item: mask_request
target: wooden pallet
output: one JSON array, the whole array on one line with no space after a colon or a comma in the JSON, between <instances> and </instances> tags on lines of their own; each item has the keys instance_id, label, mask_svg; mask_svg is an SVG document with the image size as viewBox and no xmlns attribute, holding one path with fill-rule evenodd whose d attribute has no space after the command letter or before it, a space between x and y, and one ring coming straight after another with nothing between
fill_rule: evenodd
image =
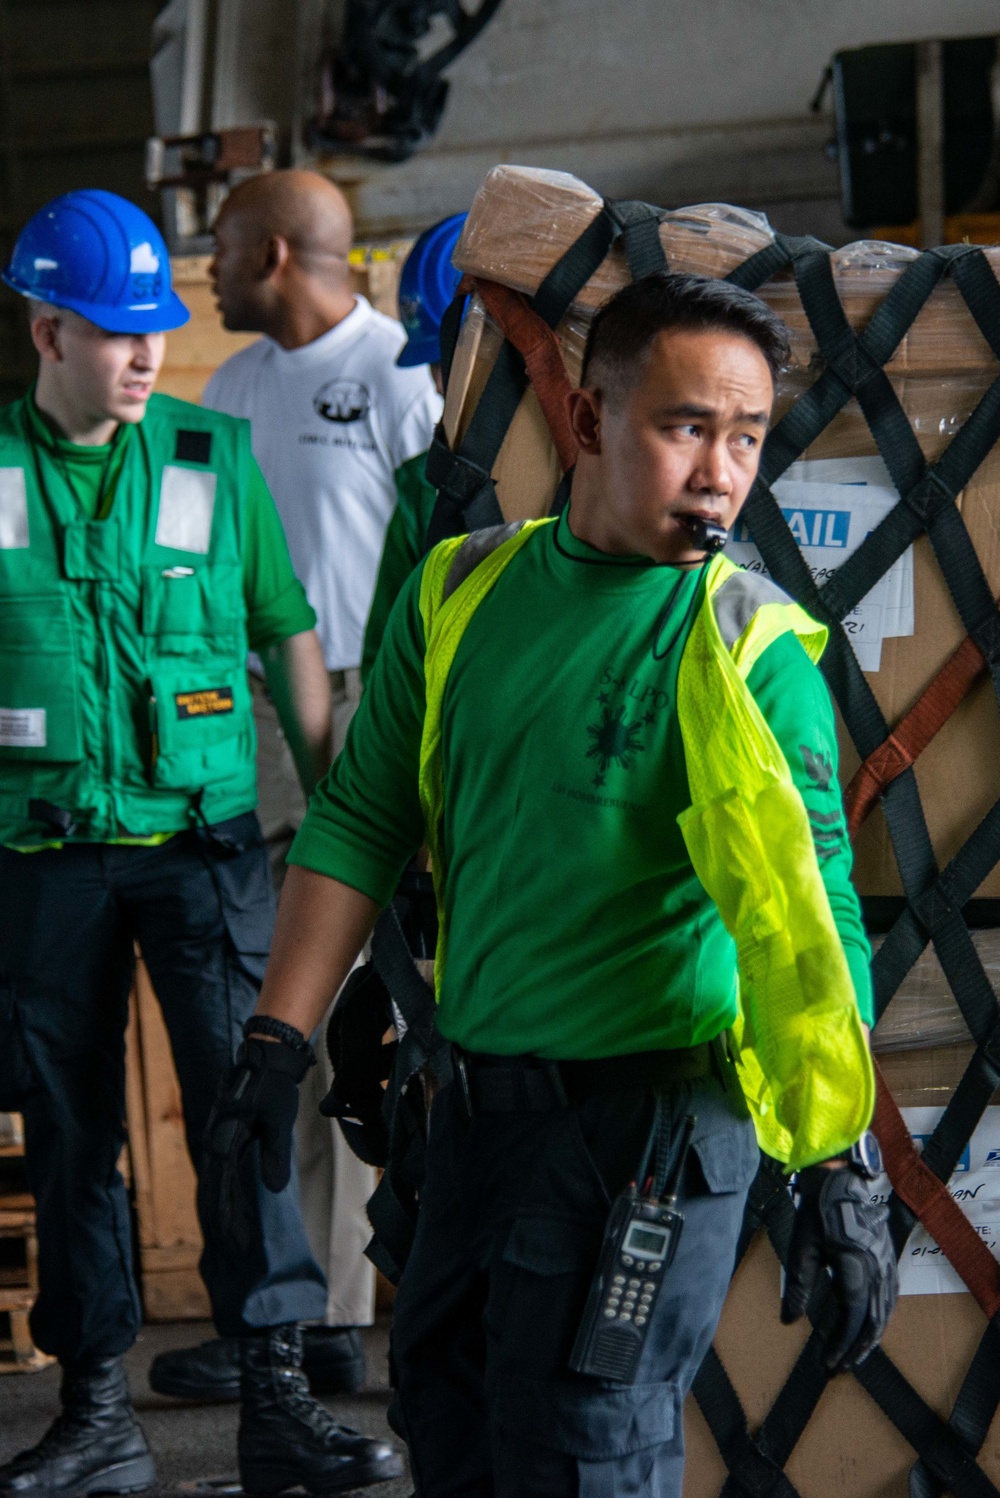
<instances>
[{"instance_id":1,"label":"wooden pallet","mask_svg":"<svg viewBox=\"0 0 1000 1498\"><path fill-rule=\"evenodd\" d=\"M29 1327L29 1315L38 1292L37 1247L35 1204L31 1194L15 1190L0 1191L0 1240L21 1241L24 1249L24 1265L0 1268L0 1315L5 1315L9 1323L9 1338L0 1337L0 1374L37 1371L52 1364L55 1360L39 1351L33 1344ZM15 1158L24 1156L23 1126L19 1115L0 1114L0 1158Z\"/></svg>"}]
</instances>

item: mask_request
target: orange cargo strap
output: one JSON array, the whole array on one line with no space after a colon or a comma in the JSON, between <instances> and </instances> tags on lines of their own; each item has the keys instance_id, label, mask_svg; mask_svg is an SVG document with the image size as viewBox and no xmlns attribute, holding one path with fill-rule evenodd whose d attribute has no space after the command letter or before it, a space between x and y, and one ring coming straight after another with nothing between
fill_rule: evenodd
<instances>
[{"instance_id":1,"label":"orange cargo strap","mask_svg":"<svg viewBox=\"0 0 1000 1498\"><path fill-rule=\"evenodd\" d=\"M876 1062L877 1096L873 1127L882 1148L887 1172L896 1194L910 1208L947 1257L989 1320L1000 1310L1000 1266L950 1194L948 1187L922 1160L913 1143L902 1115ZM986 658L971 637L967 636L883 744L863 762L844 793L850 835L853 840L883 790L921 754L986 668Z\"/></svg>"},{"instance_id":2,"label":"orange cargo strap","mask_svg":"<svg viewBox=\"0 0 1000 1498\"><path fill-rule=\"evenodd\" d=\"M852 841L884 789L905 770L911 767L967 694L986 668L986 659L972 638L968 636L939 671L910 711L903 717L889 736L860 766L843 794L849 833Z\"/></svg>"},{"instance_id":3,"label":"orange cargo strap","mask_svg":"<svg viewBox=\"0 0 1000 1498\"><path fill-rule=\"evenodd\" d=\"M887 1172L896 1193L919 1219L960 1276L988 1319L1000 1311L1000 1265L954 1200L947 1186L924 1164L914 1146L904 1120L876 1063L877 1095L873 1126L881 1147Z\"/></svg>"},{"instance_id":4,"label":"orange cargo strap","mask_svg":"<svg viewBox=\"0 0 1000 1498\"><path fill-rule=\"evenodd\" d=\"M546 420L563 473L573 467L577 454L577 445L570 426L564 400L572 387L567 375L555 333L520 293L497 282L468 276L464 281L476 292L503 335L523 357L532 385Z\"/></svg>"}]
</instances>

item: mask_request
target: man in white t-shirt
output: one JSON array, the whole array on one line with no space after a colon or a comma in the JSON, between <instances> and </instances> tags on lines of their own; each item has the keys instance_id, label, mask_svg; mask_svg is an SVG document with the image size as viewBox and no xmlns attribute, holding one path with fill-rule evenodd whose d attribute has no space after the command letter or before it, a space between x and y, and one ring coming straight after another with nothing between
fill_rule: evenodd
<instances>
[{"instance_id":1,"label":"man in white t-shirt","mask_svg":"<svg viewBox=\"0 0 1000 1498\"><path fill-rule=\"evenodd\" d=\"M230 193L217 219L211 274L225 327L265 335L226 361L208 382L202 404L250 420L253 451L281 515L294 568L318 617L317 628L333 690L334 752L338 752L360 694L362 643L386 531L396 501L395 469L428 448L442 406L427 367L401 368L394 361L407 337L400 323L376 311L350 288L348 257L354 231L350 209L338 187L317 173L278 170L250 179ZM364 1207L375 1185L374 1172L350 1152L335 1121L324 1119L316 1108L330 1080L324 1045L318 1045L319 1062L304 1088L296 1134L303 1214L314 1253L328 1273L327 1328L346 1329L373 1321L374 1271L362 1252L371 1234ZM255 693L261 822L280 864L305 809L272 703L260 683ZM306 1366L316 1389L344 1387L345 1354L360 1351L355 1332L306 1330ZM213 1343L198 1353L204 1383L220 1397L226 1361Z\"/></svg>"}]
</instances>

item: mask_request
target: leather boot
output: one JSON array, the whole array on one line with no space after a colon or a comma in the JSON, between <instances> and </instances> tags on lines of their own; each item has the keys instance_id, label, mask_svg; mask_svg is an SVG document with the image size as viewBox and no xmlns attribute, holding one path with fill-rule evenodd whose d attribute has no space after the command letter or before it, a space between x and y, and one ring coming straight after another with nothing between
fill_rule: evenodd
<instances>
[{"instance_id":1,"label":"leather boot","mask_svg":"<svg viewBox=\"0 0 1000 1498\"><path fill-rule=\"evenodd\" d=\"M267 1498L299 1485L313 1495L323 1495L362 1487L402 1475L403 1460L388 1442L370 1438L338 1423L311 1395L302 1366L303 1344L301 1327L294 1324L272 1328L258 1336L241 1338L241 1413L238 1442L240 1478L246 1498Z\"/></svg>"},{"instance_id":2,"label":"leather boot","mask_svg":"<svg viewBox=\"0 0 1000 1498\"><path fill-rule=\"evenodd\" d=\"M150 1387L157 1393L198 1403L234 1403L240 1400L240 1351L238 1338L210 1340L198 1346L160 1353L153 1360L148 1374ZM352 1327L334 1328L307 1325L303 1327L303 1368L313 1395L322 1396L358 1392L364 1385L366 1374L365 1356L358 1330Z\"/></svg>"},{"instance_id":3,"label":"leather boot","mask_svg":"<svg viewBox=\"0 0 1000 1498\"><path fill-rule=\"evenodd\" d=\"M155 1467L144 1434L131 1405L121 1356L82 1364L64 1364L60 1395L63 1410L37 1445L0 1467L0 1495L4 1498L67 1498L94 1493L130 1494L151 1487L155 1480Z\"/></svg>"}]
</instances>

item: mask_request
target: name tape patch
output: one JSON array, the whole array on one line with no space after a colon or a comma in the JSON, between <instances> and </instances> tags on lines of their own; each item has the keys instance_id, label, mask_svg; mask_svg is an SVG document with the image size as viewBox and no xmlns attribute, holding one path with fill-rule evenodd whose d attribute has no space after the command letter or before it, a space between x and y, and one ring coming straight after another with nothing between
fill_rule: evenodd
<instances>
[{"instance_id":1,"label":"name tape patch","mask_svg":"<svg viewBox=\"0 0 1000 1498\"><path fill-rule=\"evenodd\" d=\"M227 714L234 712L234 700L232 688L227 686L176 693L174 698L178 719L182 720Z\"/></svg>"},{"instance_id":2,"label":"name tape patch","mask_svg":"<svg viewBox=\"0 0 1000 1498\"><path fill-rule=\"evenodd\" d=\"M24 709L0 708L0 747L44 748L47 742L46 723L46 708Z\"/></svg>"}]
</instances>

